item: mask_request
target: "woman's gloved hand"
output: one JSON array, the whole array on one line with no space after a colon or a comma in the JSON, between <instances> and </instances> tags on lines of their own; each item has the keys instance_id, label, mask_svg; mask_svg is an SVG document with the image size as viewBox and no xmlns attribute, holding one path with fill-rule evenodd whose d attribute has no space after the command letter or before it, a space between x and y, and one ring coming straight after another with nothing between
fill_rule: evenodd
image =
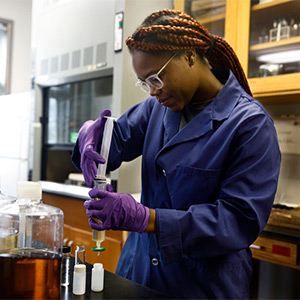
<instances>
[{"instance_id":1,"label":"woman's gloved hand","mask_svg":"<svg viewBox=\"0 0 300 300\"><path fill-rule=\"evenodd\" d=\"M84 202L84 205L87 210L88 217L90 217L89 224L92 229L99 230L105 230L109 229L118 230L134 231L140 233L140 234L144 232L147 226L149 217L149 208L138 202L129 194L116 193L109 191L111 189L108 184L108 191L97 189L92 189L88 194L93 198L98 198L101 200L88 200ZM92 218L95 218L103 222L99 223Z\"/></svg>"},{"instance_id":2,"label":"woman's gloved hand","mask_svg":"<svg viewBox=\"0 0 300 300\"><path fill-rule=\"evenodd\" d=\"M97 163L105 163L104 158L98 153L97 149L97 145L99 141L100 137L103 133L106 120L105 116L111 116L111 112L108 110L104 110L98 119L94 121L90 120L85 122L81 127L79 131L78 139L78 143L79 151L81 156L80 165L86 183L89 187L93 187L93 182L95 177L97 173Z\"/></svg>"}]
</instances>

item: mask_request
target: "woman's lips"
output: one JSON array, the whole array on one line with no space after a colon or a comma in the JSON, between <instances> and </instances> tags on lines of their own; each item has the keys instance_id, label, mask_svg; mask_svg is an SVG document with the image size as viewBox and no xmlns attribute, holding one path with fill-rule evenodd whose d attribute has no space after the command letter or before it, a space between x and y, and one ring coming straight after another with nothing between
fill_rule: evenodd
<instances>
[{"instance_id":1,"label":"woman's lips","mask_svg":"<svg viewBox=\"0 0 300 300\"><path fill-rule=\"evenodd\" d=\"M167 105L167 100L171 97L166 97L168 98L159 99L158 97L157 99L159 103L165 106Z\"/></svg>"}]
</instances>

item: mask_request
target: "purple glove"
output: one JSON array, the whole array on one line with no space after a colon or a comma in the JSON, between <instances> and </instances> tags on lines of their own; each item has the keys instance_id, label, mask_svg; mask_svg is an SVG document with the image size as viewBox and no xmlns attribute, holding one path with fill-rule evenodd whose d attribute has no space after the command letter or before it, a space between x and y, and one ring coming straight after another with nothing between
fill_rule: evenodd
<instances>
[{"instance_id":1,"label":"purple glove","mask_svg":"<svg viewBox=\"0 0 300 300\"><path fill-rule=\"evenodd\" d=\"M109 229L118 230L135 231L141 234L144 232L147 226L149 217L149 208L138 202L129 194L117 193L96 189L92 189L88 194L93 198L98 198L101 200L88 200L84 202L84 205L87 210L88 217L90 217L89 224L92 229L99 230L105 230ZM92 218L100 219L104 223L99 223ZM109 187L108 190L112 190Z\"/></svg>"},{"instance_id":2,"label":"purple glove","mask_svg":"<svg viewBox=\"0 0 300 300\"><path fill-rule=\"evenodd\" d=\"M98 119L94 121L90 120L85 122L81 127L79 131L78 140L79 151L81 156L80 166L86 183L89 187L93 187L93 181L97 172L97 167L96 163L105 163L104 159L97 151L97 145L99 141L100 137L103 133L106 120L105 116L111 116L111 112L108 110L104 110Z\"/></svg>"}]
</instances>

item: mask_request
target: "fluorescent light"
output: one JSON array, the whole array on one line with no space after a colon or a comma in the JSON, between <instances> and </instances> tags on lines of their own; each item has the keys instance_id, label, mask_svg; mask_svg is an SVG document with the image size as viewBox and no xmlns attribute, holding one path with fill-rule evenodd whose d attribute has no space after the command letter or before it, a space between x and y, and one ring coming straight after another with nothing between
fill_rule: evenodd
<instances>
[{"instance_id":1,"label":"fluorescent light","mask_svg":"<svg viewBox=\"0 0 300 300\"><path fill-rule=\"evenodd\" d=\"M270 63L288 63L300 61L300 50L292 50L290 51L280 52L262 55L257 57L257 61L261 62Z\"/></svg>"}]
</instances>

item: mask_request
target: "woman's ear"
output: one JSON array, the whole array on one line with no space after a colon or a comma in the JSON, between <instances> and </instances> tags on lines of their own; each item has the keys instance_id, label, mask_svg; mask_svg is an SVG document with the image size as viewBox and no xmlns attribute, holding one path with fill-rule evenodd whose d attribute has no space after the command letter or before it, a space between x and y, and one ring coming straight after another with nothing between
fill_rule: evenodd
<instances>
[{"instance_id":1,"label":"woman's ear","mask_svg":"<svg viewBox=\"0 0 300 300\"><path fill-rule=\"evenodd\" d=\"M185 58L189 64L190 67L194 65L196 57L196 53L195 49L189 49L191 50L187 50L185 53Z\"/></svg>"}]
</instances>

